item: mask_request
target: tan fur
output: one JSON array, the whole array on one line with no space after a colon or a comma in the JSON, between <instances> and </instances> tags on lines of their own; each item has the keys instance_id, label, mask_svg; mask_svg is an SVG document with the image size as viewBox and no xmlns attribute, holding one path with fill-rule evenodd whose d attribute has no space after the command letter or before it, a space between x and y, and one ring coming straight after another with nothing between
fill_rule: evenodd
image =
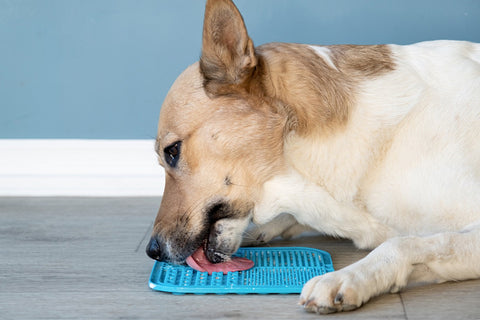
<instances>
[{"instance_id":1,"label":"tan fur","mask_svg":"<svg viewBox=\"0 0 480 320\"><path fill-rule=\"evenodd\" d=\"M395 69L395 63L392 57L392 53L388 46L384 45L373 45L369 46L353 45L332 45L327 47L332 51L334 63L336 65L340 72L344 73L349 78L353 78L359 81L369 77L377 77Z\"/></svg>"},{"instance_id":2,"label":"tan fur","mask_svg":"<svg viewBox=\"0 0 480 320\"><path fill-rule=\"evenodd\" d=\"M389 49L385 46L330 46L333 55L332 59L338 70L333 70L325 62L318 58L315 52L306 45L279 43L271 43L260 46L257 50L259 57L259 74L261 78L260 85L255 81L254 86L265 89L262 94L274 101L278 101L279 108L283 108L289 119L288 125L290 130L295 130L298 134L307 135L313 131L321 130L321 133L327 133L342 127L348 120L349 113L355 102L354 98L357 90L358 82L366 77L374 77L394 69L394 64L389 53Z\"/></svg>"},{"instance_id":3,"label":"tan fur","mask_svg":"<svg viewBox=\"0 0 480 320\"><path fill-rule=\"evenodd\" d=\"M257 62L252 41L248 36L243 20L238 10L231 1L224 0L220 0L216 2L207 2L205 13L209 18L205 20L203 31L203 40L202 55L200 61L200 69L204 77L204 84L207 92L214 94L228 94L240 91L250 77Z\"/></svg>"},{"instance_id":4,"label":"tan fur","mask_svg":"<svg viewBox=\"0 0 480 320\"><path fill-rule=\"evenodd\" d=\"M205 218L201 212L208 205L227 198L240 218L249 213L263 183L284 167L282 154L283 150L284 119L276 113L267 105L259 104L260 100L256 98L241 99L237 97L221 96L214 99L209 98L203 87L203 79L198 62L188 68L177 80L172 87L162 107L156 144L156 150L159 155L159 160L166 170L166 185L161 207L155 223L154 232L161 234L166 238L178 238L179 234L188 241L206 231L196 227L205 223ZM169 168L163 161L163 149L175 141L182 141L182 160L176 169ZM181 113L181 122L177 117ZM185 234L178 230L187 230Z\"/></svg>"}]
</instances>

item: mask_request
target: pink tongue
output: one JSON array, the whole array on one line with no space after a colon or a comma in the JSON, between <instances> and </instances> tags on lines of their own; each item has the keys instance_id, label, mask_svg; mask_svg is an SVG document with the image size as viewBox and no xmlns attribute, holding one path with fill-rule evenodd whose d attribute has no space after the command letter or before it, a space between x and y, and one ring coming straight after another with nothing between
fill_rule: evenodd
<instances>
[{"instance_id":1,"label":"pink tongue","mask_svg":"<svg viewBox=\"0 0 480 320\"><path fill-rule=\"evenodd\" d=\"M187 264L194 269L201 272L206 272L210 275L214 272L221 272L226 275L228 272L241 271L248 270L254 266L254 262L248 259L240 257L233 257L229 260L221 263L211 263L207 258L204 251L203 247L200 247L190 256L186 259Z\"/></svg>"}]
</instances>

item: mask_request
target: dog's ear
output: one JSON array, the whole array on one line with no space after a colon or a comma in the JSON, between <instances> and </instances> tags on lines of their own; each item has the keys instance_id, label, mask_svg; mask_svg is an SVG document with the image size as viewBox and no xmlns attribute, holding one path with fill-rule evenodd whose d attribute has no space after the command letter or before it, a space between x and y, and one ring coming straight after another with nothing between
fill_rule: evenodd
<instances>
[{"instance_id":1,"label":"dog's ear","mask_svg":"<svg viewBox=\"0 0 480 320\"><path fill-rule=\"evenodd\" d=\"M231 0L207 0L203 30L202 53L200 61L200 67L205 80L204 84L207 91L212 94L227 94L233 91L238 87L243 85L250 78L257 63L253 42L249 37L241 14Z\"/></svg>"}]
</instances>

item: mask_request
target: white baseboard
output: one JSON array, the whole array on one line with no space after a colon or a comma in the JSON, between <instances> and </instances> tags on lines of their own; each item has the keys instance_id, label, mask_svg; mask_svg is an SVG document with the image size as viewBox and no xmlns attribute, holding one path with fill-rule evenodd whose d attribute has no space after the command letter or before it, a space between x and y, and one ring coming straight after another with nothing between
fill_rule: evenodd
<instances>
[{"instance_id":1,"label":"white baseboard","mask_svg":"<svg viewBox=\"0 0 480 320\"><path fill-rule=\"evenodd\" d=\"M4 140L0 139L0 196L158 196L163 195L165 172L158 164L154 150L154 140L22 140L12 139Z\"/></svg>"}]
</instances>

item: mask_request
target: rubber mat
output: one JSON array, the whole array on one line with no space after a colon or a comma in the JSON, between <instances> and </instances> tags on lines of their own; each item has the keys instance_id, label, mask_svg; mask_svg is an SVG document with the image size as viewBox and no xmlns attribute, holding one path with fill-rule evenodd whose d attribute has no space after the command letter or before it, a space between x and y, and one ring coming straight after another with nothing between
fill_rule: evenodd
<instances>
[{"instance_id":1,"label":"rubber mat","mask_svg":"<svg viewBox=\"0 0 480 320\"><path fill-rule=\"evenodd\" d=\"M266 294L281 293L279 294L300 293L304 284L313 277L334 271L330 254L321 250L302 247L244 247L239 249L234 256L243 257L254 261L254 267L245 271L228 272L225 276L222 272L214 272L210 275L206 272L199 272L188 266L172 264L156 261L152 270L149 281L149 286L154 290L179 294L193 293L198 294L205 294L209 293L220 294L234 293L241 294L247 294L251 293Z\"/></svg>"}]
</instances>

